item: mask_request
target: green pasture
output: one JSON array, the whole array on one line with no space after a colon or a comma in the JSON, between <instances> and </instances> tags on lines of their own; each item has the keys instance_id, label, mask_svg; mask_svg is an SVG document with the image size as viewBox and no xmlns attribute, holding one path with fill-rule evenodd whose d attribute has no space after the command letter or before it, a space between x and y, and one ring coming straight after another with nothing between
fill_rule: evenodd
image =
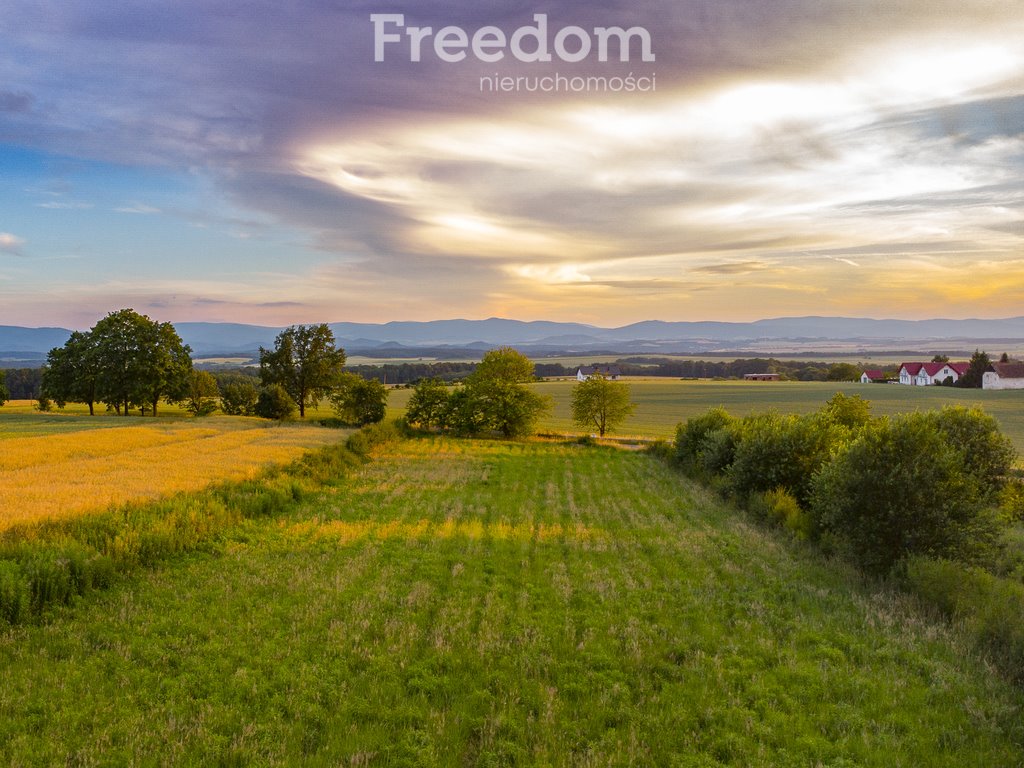
<instances>
[{"instance_id":1,"label":"green pasture","mask_svg":"<svg viewBox=\"0 0 1024 768\"><path fill-rule=\"evenodd\" d=\"M883 384L797 382L687 381L652 377L644 379L627 378L636 407L635 413L615 434L626 436L669 438L674 437L676 424L713 407L722 406L738 416L773 408L784 413L806 413L818 409L837 391L859 395L871 401L873 415L888 415L909 411L934 409L953 404L982 407L996 418L1019 452L1024 454L1024 391L992 391L938 387L917 387ZM562 433L576 433L580 431L572 424L570 411L571 393L576 381L551 381L532 385L537 392L550 396L554 404L552 413L541 422L539 430ZM411 394L410 389L395 389L390 392L388 405L393 415L401 414Z\"/></svg>"},{"instance_id":2,"label":"green pasture","mask_svg":"<svg viewBox=\"0 0 1024 768\"><path fill-rule=\"evenodd\" d=\"M50 616L44 625L0 629L0 764L11 766L89 765L248 766L909 766L1016 766L1024 762L1024 697L971 652L956 631L923 616L912 600L864 583L850 571L777 534L750 525L731 509L654 458L610 448L438 440L409 440L337 484L294 504L277 517L250 520L227 532L208 551L179 556Z\"/></svg>"}]
</instances>

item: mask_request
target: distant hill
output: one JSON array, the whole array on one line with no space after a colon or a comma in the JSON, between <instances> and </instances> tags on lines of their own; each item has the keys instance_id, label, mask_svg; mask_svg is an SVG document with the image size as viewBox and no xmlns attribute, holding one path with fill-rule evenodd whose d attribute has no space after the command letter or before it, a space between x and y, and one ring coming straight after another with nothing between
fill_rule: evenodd
<instances>
[{"instance_id":1,"label":"distant hill","mask_svg":"<svg viewBox=\"0 0 1024 768\"><path fill-rule=\"evenodd\" d=\"M401 350L479 350L502 345L512 345L541 355L559 352L704 352L725 349L763 349L775 342L793 348L829 341L895 348L935 341L937 346L957 342L966 349L986 340L1024 342L1024 317L997 319L934 319L917 321L834 317L794 317L761 320L749 323L644 321L612 329L579 323L540 321L529 322L497 318L482 320L459 319L424 322L392 322L381 324L340 322L330 324L339 344L349 351L372 352L376 348L394 355ZM271 347L281 327L227 323L177 322L176 329L197 356L254 355L260 346ZM0 326L0 364L11 365L19 361L42 360L50 348L62 345L71 333L68 329Z\"/></svg>"}]
</instances>

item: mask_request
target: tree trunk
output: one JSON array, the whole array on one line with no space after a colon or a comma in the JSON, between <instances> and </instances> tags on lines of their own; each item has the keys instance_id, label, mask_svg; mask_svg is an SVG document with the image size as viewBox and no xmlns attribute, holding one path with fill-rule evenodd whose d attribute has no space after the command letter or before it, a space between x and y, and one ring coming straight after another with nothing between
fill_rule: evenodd
<instances>
[{"instance_id":1,"label":"tree trunk","mask_svg":"<svg viewBox=\"0 0 1024 768\"><path fill-rule=\"evenodd\" d=\"M88 401L89 412L90 416L94 416L94 404L92 400Z\"/></svg>"},{"instance_id":2,"label":"tree trunk","mask_svg":"<svg viewBox=\"0 0 1024 768\"><path fill-rule=\"evenodd\" d=\"M157 416L157 410L158 398L154 398L153 403L152 414L154 418Z\"/></svg>"}]
</instances>

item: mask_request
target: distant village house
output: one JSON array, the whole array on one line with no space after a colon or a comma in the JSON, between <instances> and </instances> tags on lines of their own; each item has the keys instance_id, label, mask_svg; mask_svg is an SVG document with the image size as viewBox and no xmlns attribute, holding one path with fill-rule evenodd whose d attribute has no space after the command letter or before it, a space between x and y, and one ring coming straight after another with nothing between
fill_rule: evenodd
<instances>
[{"instance_id":1,"label":"distant village house","mask_svg":"<svg viewBox=\"0 0 1024 768\"><path fill-rule=\"evenodd\" d=\"M988 370L982 376L982 388L994 390L1024 389L1024 362L995 362L990 365Z\"/></svg>"},{"instance_id":2,"label":"distant village house","mask_svg":"<svg viewBox=\"0 0 1024 768\"><path fill-rule=\"evenodd\" d=\"M954 383L967 372L970 366L969 362L908 362L901 365L899 371L899 383L904 385L921 386L940 384L949 379Z\"/></svg>"},{"instance_id":3,"label":"distant village house","mask_svg":"<svg viewBox=\"0 0 1024 768\"><path fill-rule=\"evenodd\" d=\"M885 382L887 378L883 371L875 369L864 370L860 379L860 383L874 383Z\"/></svg>"},{"instance_id":4,"label":"distant village house","mask_svg":"<svg viewBox=\"0 0 1024 768\"><path fill-rule=\"evenodd\" d=\"M599 375L606 379L613 380L619 379L621 372L618 366L612 365L594 365L590 366L582 366L578 368L576 376L578 381L586 381L595 375Z\"/></svg>"},{"instance_id":5,"label":"distant village house","mask_svg":"<svg viewBox=\"0 0 1024 768\"><path fill-rule=\"evenodd\" d=\"M780 381L781 375L777 373L751 373L749 374L744 374L744 380L749 381Z\"/></svg>"}]
</instances>

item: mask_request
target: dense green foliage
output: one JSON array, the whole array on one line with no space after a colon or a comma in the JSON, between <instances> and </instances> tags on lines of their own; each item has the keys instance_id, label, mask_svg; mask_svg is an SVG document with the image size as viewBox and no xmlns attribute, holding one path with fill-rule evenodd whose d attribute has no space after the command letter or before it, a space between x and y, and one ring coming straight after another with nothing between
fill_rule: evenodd
<instances>
[{"instance_id":1,"label":"dense green foliage","mask_svg":"<svg viewBox=\"0 0 1024 768\"><path fill-rule=\"evenodd\" d=\"M0 406L4 405L9 397L9 392L6 385L6 372L0 369Z\"/></svg>"},{"instance_id":2,"label":"dense green foliage","mask_svg":"<svg viewBox=\"0 0 1024 768\"><path fill-rule=\"evenodd\" d=\"M983 383L983 375L989 367L991 363L990 359L986 352L976 349L970 360L968 371L955 382L956 386L962 388L981 388Z\"/></svg>"},{"instance_id":3,"label":"dense green foliage","mask_svg":"<svg viewBox=\"0 0 1024 768\"><path fill-rule=\"evenodd\" d=\"M974 472L963 451L938 427L936 414L908 414L900 417L886 418L864 432L818 474L810 510L823 529L835 533L861 566L872 573L885 573L910 555L920 554L971 562L981 562L993 547L1000 531L999 519L985 503L989 491L982 476Z\"/></svg>"},{"instance_id":4,"label":"dense green foliage","mask_svg":"<svg viewBox=\"0 0 1024 768\"><path fill-rule=\"evenodd\" d=\"M594 374L586 380L575 385L572 395L572 412L574 424L585 429L596 428L600 436L622 424L635 409L635 405L631 402L629 386L625 383L609 380L599 374Z\"/></svg>"},{"instance_id":5,"label":"dense green foliage","mask_svg":"<svg viewBox=\"0 0 1024 768\"><path fill-rule=\"evenodd\" d=\"M736 497L756 516L783 526L800 538L817 541L828 550L840 552L869 574L882 575L895 571L905 574L913 590L954 616L974 622L972 633L980 644L999 655L1000 664L1024 679L1024 643L1017 628L1020 614L994 605L1002 598L1018 606L1018 594L1024 587L1024 531L1015 526L1024 512L1024 487L1010 475L1017 454L992 417L977 408L957 407L871 419L867 401L838 393L816 413L803 415L753 414L738 420L719 407L678 425L675 458L683 470ZM965 592L952 590L955 579L941 579L926 589L927 574L948 573L950 569L962 571ZM969 610L972 600L962 595L976 595L977 607Z\"/></svg>"},{"instance_id":6,"label":"dense green foliage","mask_svg":"<svg viewBox=\"0 0 1024 768\"><path fill-rule=\"evenodd\" d=\"M9 368L0 373L0 378L6 377L6 387L8 391L8 398L12 400L35 400L41 395L42 368Z\"/></svg>"},{"instance_id":7,"label":"dense green foliage","mask_svg":"<svg viewBox=\"0 0 1024 768\"><path fill-rule=\"evenodd\" d=\"M260 347L260 375L264 387L279 385L284 388L298 407L300 417L304 417L306 407L315 406L322 399L330 395L337 387L346 358L344 351L336 347L333 333L326 323L308 326L302 325L288 327L277 336L273 351Z\"/></svg>"},{"instance_id":8,"label":"dense green foliage","mask_svg":"<svg viewBox=\"0 0 1024 768\"><path fill-rule=\"evenodd\" d=\"M443 427L449 402L449 391L441 379L431 378L420 380L415 386L412 395L408 401L405 416L406 420L411 426L426 430L439 429Z\"/></svg>"},{"instance_id":9,"label":"dense green foliage","mask_svg":"<svg viewBox=\"0 0 1024 768\"><path fill-rule=\"evenodd\" d=\"M109 313L86 332L73 332L63 347L55 348L49 352L42 382L42 395L62 405L68 402L86 402L92 415L95 402L104 402L126 416L131 407L138 407L156 416L160 401L175 402L187 398L192 368L189 347L184 344L171 323L159 323L129 308Z\"/></svg>"},{"instance_id":10,"label":"dense green foliage","mask_svg":"<svg viewBox=\"0 0 1024 768\"><path fill-rule=\"evenodd\" d=\"M136 571L130 583L78 600L74 610L55 611L46 622L0 631L0 763L7 765L411 765L864 766L1013 766L1024 760L1023 697L966 648L955 632L924 617L910 599L866 585L852 572L738 518L732 509L643 454L577 446L428 439L407 441L329 485L293 495L282 478L285 498L270 518L257 512L222 530L209 544Z\"/></svg>"},{"instance_id":11,"label":"dense green foliage","mask_svg":"<svg viewBox=\"0 0 1024 768\"><path fill-rule=\"evenodd\" d=\"M220 394L220 408L227 415L235 415L246 416L255 415L255 410L259 395L259 390L254 381L241 378L234 381L230 381L219 386Z\"/></svg>"},{"instance_id":12,"label":"dense green foliage","mask_svg":"<svg viewBox=\"0 0 1024 768\"><path fill-rule=\"evenodd\" d=\"M297 408L296 404L286 389L281 384L270 384L260 390L253 410L254 414L262 418L278 420L286 420L293 416Z\"/></svg>"},{"instance_id":13,"label":"dense green foliage","mask_svg":"<svg viewBox=\"0 0 1024 768\"><path fill-rule=\"evenodd\" d=\"M385 416L388 390L382 383L374 379L365 379L353 373L343 372L340 376L336 387L330 398L335 411L344 423L361 426L382 421Z\"/></svg>"},{"instance_id":14,"label":"dense green foliage","mask_svg":"<svg viewBox=\"0 0 1024 768\"><path fill-rule=\"evenodd\" d=\"M534 432L539 418L550 409L550 401L524 385L534 379L532 362L516 350L506 347L489 351L471 375L450 392L440 381L429 379L418 383L410 398L406 418L410 425L424 429L437 428L463 437L493 433L508 438L525 436Z\"/></svg>"}]
</instances>

